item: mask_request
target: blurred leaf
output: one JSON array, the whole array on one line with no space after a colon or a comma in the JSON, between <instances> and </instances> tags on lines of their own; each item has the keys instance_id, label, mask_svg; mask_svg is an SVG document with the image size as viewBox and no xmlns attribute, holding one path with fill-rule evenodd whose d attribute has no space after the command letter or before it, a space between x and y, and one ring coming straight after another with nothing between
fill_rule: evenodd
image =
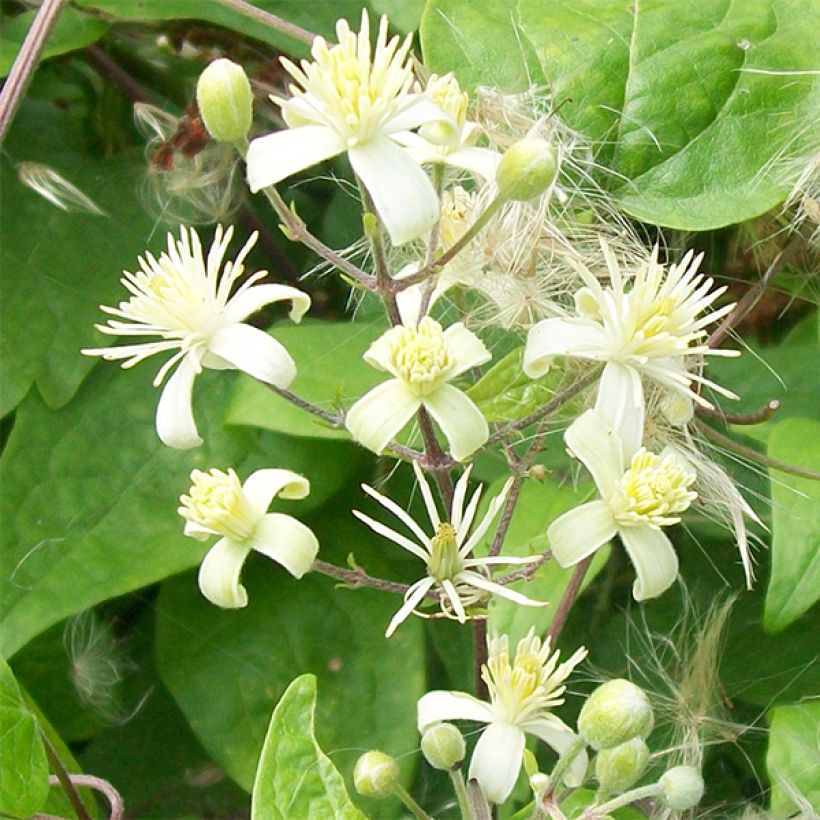
<instances>
[{"instance_id":1,"label":"blurred leaf","mask_svg":"<svg viewBox=\"0 0 820 820\"><path fill-rule=\"evenodd\" d=\"M0 812L26 817L38 811L44 804L48 795L48 762L36 719L25 704L21 692L7 663L0 656Z\"/></svg>"},{"instance_id":2,"label":"blurred leaf","mask_svg":"<svg viewBox=\"0 0 820 820\"><path fill-rule=\"evenodd\" d=\"M426 6L421 28L426 61L435 72L455 71L469 88L478 84L507 86L509 72L521 77L533 51L568 124L603 144L602 159L616 174L618 202L630 214L646 222L686 230L706 230L754 218L783 201L793 181L772 169L815 150L810 124L818 103L818 83L812 56L819 48L820 8L811 0L753 0L728 7L723 0L684 5L655 0L569 0L545 5L541 0L476 4L466 0L431 0Z\"/></svg>"},{"instance_id":3,"label":"blurred leaf","mask_svg":"<svg viewBox=\"0 0 820 820\"><path fill-rule=\"evenodd\" d=\"M766 597L764 624L767 631L779 631L791 623L820 598L820 481L793 475L770 468L773 523L771 574ZM793 418L784 420L775 426L769 439L768 454L771 458L820 471L820 421Z\"/></svg>"},{"instance_id":4,"label":"blurred leaf","mask_svg":"<svg viewBox=\"0 0 820 820\"><path fill-rule=\"evenodd\" d=\"M47 40L40 59L45 59L56 56L91 45L103 36L108 30L108 23L77 11L69 6L62 10L55 26ZM36 16L37 12L33 9L10 18L4 17L0 31L0 79L7 75L29 29Z\"/></svg>"},{"instance_id":5,"label":"blurred leaf","mask_svg":"<svg viewBox=\"0 0 820 820\"><path fill-rule=\"evenodd\" d=\"M370 4L376 13L387 15L392 27L406 33L416 31L420 24L426 0L371 0Z\"/></svg>"},{"instance_id":6,"label":"blurred leaf","mask_svg":"<svg viewBox=\"0 0 820 820\"><path fill-rule=\"evenodd\" d=\"M272 334L289 350L297 365L298 374L290 389L300 397L331 411L342 404L347 407L372 387L385 380L386 376L364 362L361 357L386 328L380 324L335 323L305 320L301 325L277 325ZM346 430L334 428L276 395L263 385L250 381L238 383L225 419L228 424L253 426L301 437L351 440Z\"/></svg>"},{"instance_id":7,"label":"blurred leaf","mask_svg":"<svg viewBox=\"0 0 820 820\"><path fill-rule=\"evenodd\" d=\"M800 815L820 805L820 780L817 763L820 758L820 703L816 701L775 707L769 715L770 728L767 766L772 786L771 809L774 819ZM798 802L798 795L803 801Z\"/></svg>"},{"instance_id":8,"label":"blurred leaf","mask_svg":"<svg viewBox=\"0 0 820 820\"><path fill-rule=\"evenodd\" d=\"M251 820L286 820L293 817L327 816L344 820L365 820L365 816L352 803L346 791L343 778L320 748L315 738L314 721L316 706L316 676L305 673L290 684L274 710L263 746L254 782Z\"/></svg>"}]
</instances>

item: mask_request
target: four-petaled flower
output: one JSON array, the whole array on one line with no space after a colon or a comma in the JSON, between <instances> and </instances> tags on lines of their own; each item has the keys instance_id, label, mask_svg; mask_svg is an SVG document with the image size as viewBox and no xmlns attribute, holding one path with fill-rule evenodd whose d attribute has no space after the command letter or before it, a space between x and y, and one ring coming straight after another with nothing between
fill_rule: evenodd
<instances>
[{"instance_id":1,"label":"four-petaled flower","mask_svg":"<svg viewBox=\"0 0 820 820\"><path fill-rule=\"evenodd\" d=\"M602 498L581 505L560 516L548 527L547 534L553 555L561 566L566 567L578 563L618 534L635 568L637 577L632 590L635 600L643 600L659 596L673 583L678 573L678 559L671 543L661 528L680 522L680 516L698 495L690 487L696 479L695 472L679 453L667 450L658 455L641 448L625 453L622 438L591 409L577 419L566 431L565 440L569 449L591 472Z\"/></svg>"},{"instance_id":2,"label":"four-petaled flower","mask_svg":"<svg viewBox=\"0 0 820 820\"><path fill-rule=\"evenodd\" d=\"M723 287L712 290L713 280L697 273L703 254L694 257L690 250L679 263L666 269L658 262L658 246L636 271L629 288L612 251L604 244L611 285L604 288L592 273L582 265L576 265L585 285L575 295L576 317L543 319L530 329L525 349L523 367L529 377L538 378L548 370L554 357L563 356L605 362L595 410L635 448L642 441L645 407L642 377L668 391L664 409L670 422L678 424L688 421L692 414L694 402L706 407L712 407L692 386L695 381L731 398L738 397L696 372L704 355L738 356L738 351L716 350L704 344L705 327L732 310L733 305L726 305L698 318L727 289Z\"/></svg>"},{"instance_id":3,"label":"four-petaled flower","mask_svg":"<svg viewBox=\"0 0 820 820\"><path fill-rule=\"evenodd\" d=\"M431 228L438 216L438 200L431 182L419 164L398 144L397 137L412 128L449 117L424 94L414 92L410 36L400 45L397 36L387 42L387 18L381 17L375 49L371 54L368 14L363 10L359 34L352 32L344 19L337 23L338 44L330 47L321 36L314 39L311 51L314 62L303 60L300 67L284 58L280 63L299 85L290 85L291 98L271 97L280 108L288 128L251 141L246 158L249 187L255 192L333 156L346 151L352 167L369 193L394 245L419 237Z\"/></svg>"},{"instance_id":4,"label":"four-petaled flower","mask_svg":"<svg viewBox=\"0 0 820 820\"><path fill-rule=\"evenodd\" d=\"M449 520L442 521L429 486L418 464L414 462L413 466L434 534L429 535L397 504L368 485L361 485L364 491L396 516L415 537L415 541L357 510L352 513L378 534L390 540L422 560L427 567L427 575L409 587L403 604L391 621L386 631L386 637L390 637L399 625L413 612L420 614L417 609L432 587L438 587L442 613L463 623L468 619L467 608L485 600L492 593L522 605L546 606L546 602L538 602L490 580L489 566L527 564L541 560L540 556L519 557L501 556L473 557L472 552L485 536L507 498L512 482L508 481L500 493L491 500L486 513L479 523L472 529L482 489L479 485L465 506L471 465L464 472L455 486Z\"/></svg>"},{"instance_id":5,"label":"four-petaled flower","mask_svg":"<svg viewBox=\"0 0 820 820\"><path fill-rule=\"evenodd\" d=\"M295 577L300 578L310 569L318 551L318 540L309 528L290 515L266 512L274 498L294 500L305 498L309 493L309 482L300 475L284 469L264 469L253 472L242 485L234 470L211 469L208 473L195 469L191 474L192 485L188 495L181 495L178 512L186 521L184 534L202 541L213 535L222 536L207 553L200 567L198 581L201 592L209 601L223 608L240 608L247 605L247 592L240 582L240 573L248 554L254 550L276 561Z\"/></svg>"},{"instance_id":6,"label":"four-petaled flower","mask_svg":"<svg viewBox=\"0 0 820 820\"><path fill-rule=\"evenodd\" d=\"M195 376L205 368L242 370L260 381L286 389L296 375L296 366L285 348L268 334L242 322L266 304L284 300L293 302L289 318L298 323L310 305L310 296L295 288L278 284L254 284L267 275L266 271L255 272L231 295L232 288L244 272L244 260L258 237L254 232L233 262L222 262L234 229L218 227L206 259L196 230L182 227L179 240L168 234L168 248L158 259L149 253L139 258L140 270L135 273L125 272L121 281L132 297L115 307L100 306L104 312L117 317L96 328L107 335L138 337L158 336L160 340L104 348L86 349L81 353L111 360L124 359L123 368L129 368L155 353L176 351L157 373L153 385L159 386L173 367L179 364L162 391L156 414L156 426L159 437L168 446L184 449L201 445L192 411L191 398Z\"/></svg>"},{"instance_id":7,"label":"four-petaled flower","mask_svg":"<svg viewBox=\"0 0 820 820\"><path fill-rule=\"evenodd\" d=\"M455 691L433 691L422 696L417 705L418 729L422 733L431 726L442 721L470 720L488 724L477 742L469 768L469 779L477 779L487 799L496 804L504 803L512 790L521 768L526 733L544 741L560 755L576 742L577 735L550 710L563 703L564 683L572 671L587 655L586 649L580 648L566 662L558 664L560 652L552 653L549 638L542 644L532 629L518 644L514 658L511 662L507 635L488 639L488 660L482 669L482 677L487 686L490 702L482 701L467 693ZM569 785L576 786L583 782L588 763L587 753L581 749L572 761L564 778Z\"/></svg>"},{"instance_id":8,"label":"four-petaled flower","mask_svg":"<svg viewBox=\"0 0 820 820\"><path fill-rule=\"evenodd\" d=\"M489 430L486 420L474 402L462 391L447 383L453 378L490 360L491 354L479 339L461 323L453 324L445 331L438 322L429 317L423 317L416 326L398 325L387 331L373 343L364 355L365 361L373 367L388 372L394 377L372 389L358 400L347 413L345 423L354 439L378 454L410 420L419 408L424 407L441 428L448 441L453 458L460 461L467 458L487 441Z\"/></svg>"}]
</instances>

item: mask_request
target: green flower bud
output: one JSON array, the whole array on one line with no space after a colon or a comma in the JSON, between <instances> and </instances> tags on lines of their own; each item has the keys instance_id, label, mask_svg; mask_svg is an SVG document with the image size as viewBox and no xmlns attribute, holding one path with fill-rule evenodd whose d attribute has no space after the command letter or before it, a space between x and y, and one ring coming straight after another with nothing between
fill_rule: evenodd
<instances>
[{"instance_id":1,"label":"green flower bud","mask_svg":"<svg viewBox=\"0 0 820 820\"><path fill-rule=\"evenodd\" d=\"M539 138L525 138L511 146L505 153L499 163L496 174L496 180L501 195L508 200L521 201L529 200L544 193L554 181L557 170L557 165L555 152L546 140Z\"/></svg>"},{"instance_id":2,"label":"green flower bud","mask_svg":"<svg viewBox=\"0 0 820 820\"><path fill-rule=\"evenodd\" d=\"M242 67L224 57L213 62L202 72L197 83L196 96L201 117L210 136L216 141L236 143L245 139L251 127L253 94L247 77Z\"/></svg>"},{"instance_id":3,"label":"green flower bud","mask_svg":"<svg viewBox=\"0 0 820 820\"><path fill-rule=\"evenodd\" d=\"M700 773L696 768L688 766L678 766L667 771L658 782L661 790L659 796L669 807L676 811L685 811L694 807L699 803L704 793L704 783Z\"/></svg>"},{"instance_id":4,"label":"green flower bud","mask_svg":"<svg viewBox=\"0 0 820 820\"><path fill-rule=\"evenodd\" d=\"M599 686L589 697L582 708L578 720L579 733L586 743L596 750L607 749L620 745L636 737L644 739L651 733L654 723L652 708L644 691L639 687L624 679L613 679Z\"/></svg>"},{"instance_id":5,"label":"green flower bud","mask_svg":"<svg viewBox=\"0 0 820 820\"><path fill-rule=\"evenodd\" d=\"M354 785L358 793L363 796L383 799L393 794L399 778L399 767L395 759L375 749L364 754L358 759L353 773Z\"/></svg>"},{"instance_id":6,"label":"green flower bud","mask_svg":"<svg viewBox=\"0 0 820 820\"><path fill-rule=\"evenodd\" d=\"M529 783L536 800L540 799L550 788L552 784L551 778L547 775L541 772L536 772L530 776Z\"/></svg>"},{"instance_id":7,"label":"green flower bud","mask_svg":"<svg viewBox=\"0 0 820 820\"><path fill-rule=\"evenodd\" d=\"M432 767L442 770L451 770L456 768L464 759L466 752L466 744L461 732L451 723L439 723L426 730L421 738L421 749L427 761Z\"/></svg>"},{"instance_id":8,"label":"green flower bud","mask_svg":"<svg viewBox=\"0 0 820 820\"><path fill-rule=\"evenodd\" d=\"M637 737L625 743L615 747L601 750L597 755L595 763L596 777L602 791L614 793L621 793L631 788L645 770L649 757L649 748L643 739Z\"/></svg>"}]
</instances>

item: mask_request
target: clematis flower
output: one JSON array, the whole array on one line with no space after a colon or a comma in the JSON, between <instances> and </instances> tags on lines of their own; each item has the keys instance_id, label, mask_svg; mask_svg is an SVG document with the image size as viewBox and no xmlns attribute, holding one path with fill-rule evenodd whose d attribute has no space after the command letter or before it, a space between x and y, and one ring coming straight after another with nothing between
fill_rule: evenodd
<instances>
[{"instance_id":1,"label":"clematis flower","mask_svg":"<svg viewBox=\"0 0 820 820\"><path fill-rule=\"evenodd\" d=\"M481 132L478 123L467 120L468 94L462 91L455 77L451 73L443 76L431 75L426 85L425 93L437 106L449 116L450 120L439 120L422 125L417 133L407 132L397 136L397 141L406 146L410 154L421 164L425 163L442 164L473 173L488 181L493 181L501 156L497 151L476 146Z\"/></svg>"},{"instance_id":2,"label":"clematis flower","mask_svg":"<svg viewBox=\"0 0 820 820\"><path fill-rule=\"evenodd\" d=\"M547 372L555 355L606 362L601 379L595 410L634 447L642 440L645 408L643 378L673 393L677 400L666 404L670 422L682 424L691 417L694 403L707 407L713 406L692 387L693 383L699 383L733 399L737 396L705 378L690 366L704 355L739 356L737 351L715 350L704 344L706 326L733 310L731 304L702 315L727 288L723 287L712 290L713 280L697 273L703 254L687 253L679 264L670 266L668 271L657 261L658 247L636 272L629 289L613 253L604 245L611 284L604 288L592 273L580 264L577 270L586 284L575 295L576 317L543 319L531 328L525 348L523 370L530 378L538 378Z\"/></svg>"},{"instance_id":3,"label":"clematis flower","mask_svg":"<svg viewBox=\"0 0 820 820\"><path fill-rule=\"evenodd\" d=\"M310 296L295 288L278 284L254 284L268 272L255 272L231 295L234 285L244 273L244 260L258 237L254 232L233 262L222 263L234 229L217 229L206 260L196 230L182 227L178 241L169 233L167 250L157 259L149 253L139 258L140 270L135 273L125 272L121 281L132 297L115 307L100 306L102 311L117 318L95 327L107 335L138 337L157 336L158 340L105 348L84 349L81 353L110 360L124 360L122 367L129 368L156 353L175 351L154 377L154 386L159 386L174 366L179 365L163 389L157 409L156 426L159 437L167 445L181 450L202 444L194 421L191 400L194 378L204 368L241 370L261 381L286 389L297 374L295 364L285 348L268 334L242 322L266 304L284 300L293 302L289 318L298 323L310 305Z\"/></svg>"},{"instance_id":4,"label":"clematis flower","mask_svg":"<svg viewBox=\"0 0 820 820\"><path fill-rule=\"evenodd\" d=\"M404 603L388 625L386 637L390 637L401 623L412 613L421 614L418 609L428 592L435 587L439 590L441 609L446 616L465 623L468 618L467 608L484 600L493 593L519 604L529 606L547 606L546 602L535 601L490 580L490 566L524 564L540 561L540 556L518 557L496 556L472 557L472 552L484 537L503 506L512 484L511 479L499 494L492 499L482 520L472 529L482 489L479 485L465 506L472 464L463 473L455 487L449 519L442 521L428 483L418 464L413 465L433 532L431 536L397 504L368 485L361 485L364 491L397 517L415 537L415 541L357 510L352 513L374 531L421 559L426 565L427 575L410 586L405 595Z\"/></svg>"},{"instance_id":5,"label":"clematis flower","mask_svg":"<svg viewBox=\"0 0 820 820\"><path fill-rule=\"evenodd\" d=\"M210 601L223 608L241 608L247 606L247 594L239 579L244 562L252 549L265 555L281 565L296 578L301 578L311 567L318 551L318 540L309 528L291 516L279 513L267 513L270 504L277 497L292 500L302 499L309 494L309 482L300 475L284 469L263 469L252 473L242 486L233 468L227 472L212 468L208 473L194 469L191 474L192 486L188 494L180 497L179 513L186 521L184 535L203 541L214 535L222 536L207 553L200 567L198 581L201 593Z\"/></svg>"},{"instance_id":6,"label":"clematis flower","mask_svg":"<svg viewBox=\"0 0 820 820\"><path fill-rule=\"evenodd\" d=\"M560 651L552 653L549 638L542 644L531 628L527 636L518 643L514 659L511 663L507 635L488 639L488 660L481 670L489 695L489 703L461 691L433 691L422 696L417 705L418 728L421 733L440 721L471 720L487 724L476 745L469 769L469 779L477 779L487 799L496 804L502 804L512 791L521 769L526 733L544 741L560 755L576 741L577 735L550 710L563 703L564 683L574 668L587 656L587 650L581 647L566 661L559 665ZM571 786L582 785L588 764L587 754L582 749L569 765L564 779Z\"/></svg>"},{"instance_id":7,"label":"clematis flower","mask_svg":"<svg viewBox=\"0 0 820 820\"><path fill-rule=\"evenodd\" d=\"M464 460L485 443L489 435L488 425L479 409L465 393L447 382L471 368L485 363L491 359L491 355L479 338L459 322L444 330L438 322L429 317L423 317L416 326L398 325L387 331L372 344L364 356L365 362L378 369L388 372L394 377L372 389L358 400L347 413L345 423L354 439L378 454L410 420L419 408L424 407L441 428L448 440L452 456L457 460Z\"/></svg>"},{"instance_id":8,"label":"clematis flower","mask_svg":"<svg viewBox=\"0 0 820 820\"><path fill-rule=\"evenodd\" d=\"M642 447L624 456L624 446L620 436L591 409L578 418L566 431L565 440L569 449L590 471L600 493L600 498L581 505L558 517L548 528L547 535L553 555L562 567L572 566L587 557L618 534L638 574L633 587L633 595L638 601L659 596L673 583L678 573L678 559L671 543L661 528L680 522L680 516L698 495L689 488L697 478L691 465L669 447L658 456Z\"/></svg>"},{"instance_id":9,"label":"clematis flower","mask_svg":"<svg viewBox=\"0 0 820 820\"><path fill-rule=\"evenodd\" d=\"M329 46L321 36L314 40L311 51L314 62L303 60L299 66L283 58L280 63L299 85L290 85L291 99L271 98L280 108L288 128L251 141L247 156L248 183L254 192L346 151L351 165L372 198L374 205L394 244L401 244L428 232L438 217L438 199L428 176L396 140L399 135L422 124L449 118L427 96L412 91L413 78L410 35L400 46L398 36L387 42L387 18L381 17L375 49L371 54L368 14L363 9L359 34L353 33L344 19L336 23L338 45Z\"/></svg>"}]
</instances>

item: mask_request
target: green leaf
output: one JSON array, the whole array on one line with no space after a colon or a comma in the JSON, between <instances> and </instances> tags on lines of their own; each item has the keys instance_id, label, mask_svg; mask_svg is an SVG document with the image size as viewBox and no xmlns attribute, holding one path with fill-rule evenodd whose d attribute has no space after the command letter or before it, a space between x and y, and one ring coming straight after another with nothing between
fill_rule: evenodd
<instances>
[{"instance_id":1,"label":"green leaf","mask_svg":"<svg viewBox=\"0 0 820 820\"><path fill-rule=\"evenodd\" d=\"M812 152L811 122L818 103L818 82L812 56L819 48L820 8L811 0L752 0L738 5L715 0L683 5L661 0L566 0L545 5L541 0L519 0L516 7L502 2L477 5L467 0L430 0L421 27L426 60L434 71L454 70L470 84L502 85L508 71L522 71L521 48L513 48L513 39L534 52L569 125L605 145L600 158L616 173L618 202L628 213L650 223L686 230L706 230L756 217L783 201L791 182L772 168ZM481 60L482 50L495 59Z\"/></svg>"},{"instance_id":2,"label":"green leaf","mask_svg":"<svg viewBox=\"0 0 820 820\"><path fill-rule=\"evenodd\" d=\"M7 663L0 656L0 812L25 817L37 812L44 804L48 795L48 764L43 743L40 736L37 720L25 704L20 690Z\"/></svg>"},{"instance_id":3,"label":"green leaf","mask_svg":"<svg viewBox=\"0 0 820 820\"><path fill-rule=\"evenodd\" d=\"M273 334L289 351L297 364L298 374L290 389L300 397L331 411L343 404L347 407L368 390L385 379L385 375L365 363L361 358L372 342L384 332L385 327L380 324L335 323L305 320L301 325L277 325ZM316 438L350 440L346 429L334 428L276 395L263 385L250 381L238 383L227 413L226 423L259 427L291 435Z\"/></svg>"},{"instance_id":4,"label":"green leaf","mask_svg":"<svg viewBox=\"0 0 820 820\"><path fill-rule=\"evenodd\" d=\"M381 15L387 15L390 23L391 27L403 32L412 32L418 29L425 6L425 0L371 0L370 4L374 11Z\"/></svg>"},{"instance_id":5,"label":"green leaf","mask_svg":"<svg viewBox=\"0 0 820 820\"><path fill-rule=\"evenodd\" d=\"M286 820L293 817L331 817L343 820L364 820L365 816L350 801L342 777L321 749L315 738L314 721L316 706L316 676L305 673L290 684L274 710L263 746L253 788L252 820Z\"/></svg>"},{"instance_id":6,"label":"green leaf","mask_svg":"<svg viewBox=\"0 0 820 820\"><path fill-rule=\"evenodd\" d=\"M47 40L40 59L46 59L89 46L101 38L108 31L108 23L77 11L70 6L62 10L55 26ZM0 28L0 78L6 77L36 16L37 11L28 11L9 19L5 17Z\"/></svg>"},{"instance_id":7,"label":"green leaf","mask_svg":"<svg viewBox=\"0 0 820 820\"><path fill-rule=\"evenodd\" d=\"M772 785L771 810L774 818L783 818L799 814L820 805L820 778L818 774L817 762L820 757L820 702L806 702L801 704L779 706L772 710L769 717L770 727L767 767ZM798 802L798 795L803 801Z\"/></svg>"},{"instance_id":8,"label":"green leaf","mask_svg":"<svg viewBox=\"0 0 820 820\"><path fill-rule=\"evenodd\" d=\"M788 474L770 467L773 515L772 562L771 575L766 597L764 623L768 631L780 631L811 607L820 597L820 481ZM794 418L786 419L775 426L769 440L768 454L771 458L820 471L820 421Z\"/></svg>"}]
</instances>

